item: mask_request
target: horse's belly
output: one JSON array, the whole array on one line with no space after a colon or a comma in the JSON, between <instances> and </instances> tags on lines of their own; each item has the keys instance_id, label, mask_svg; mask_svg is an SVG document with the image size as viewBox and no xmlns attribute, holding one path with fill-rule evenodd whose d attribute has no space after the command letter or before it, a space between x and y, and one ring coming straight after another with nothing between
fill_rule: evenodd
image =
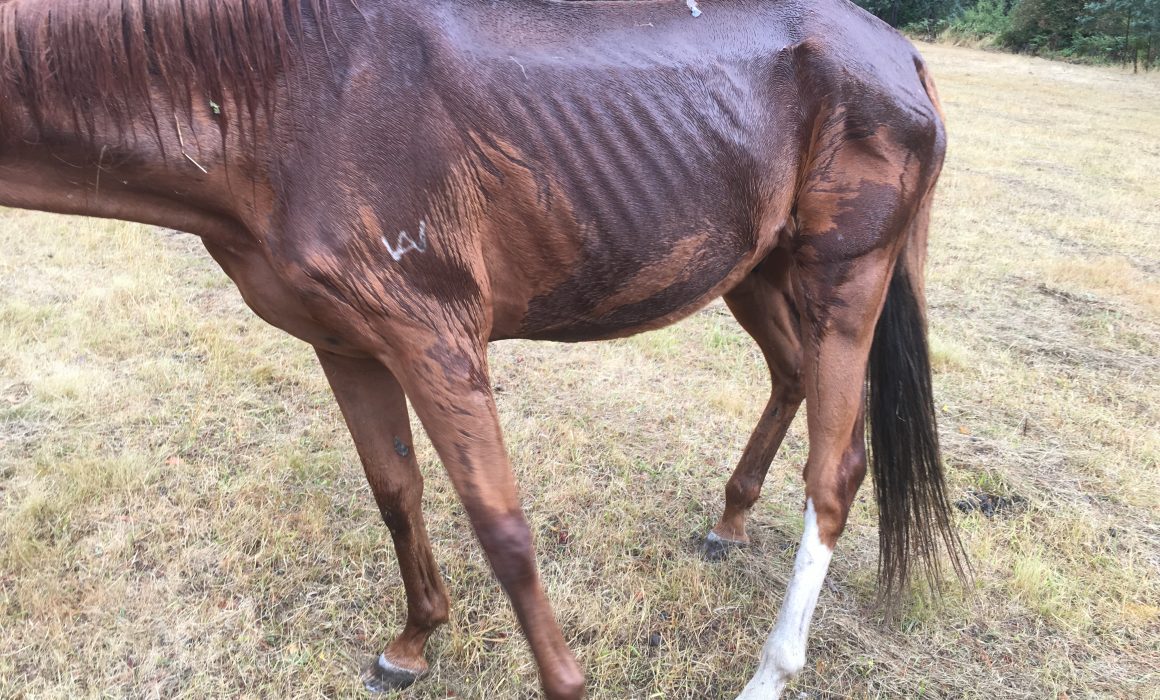
<instances>
[{"instance_id":1,"label":"horse's belly","mask_svg":"<svg viewBox=\"0 0 1160 700\"><path fill-rule=\"evenodd\" d=\"M630 250L617 251L593 246L581 249L582 256L559 281L528 299L518 328L503 335L564 341L592 340L627 335L665 325L686 316L726 291L754 266L759 253L753 242L735 232L706 229L669 241L646 235Z\"/></svg>"},{"instance_id":2,"label":"horse's belly","mask_svg":"<svg viewBox=\"0 0 1160 700\"><path fill-rule=\"evenodd\" d=\"M557 174L509 168L503 188L495 187L483 245L491 277L495 323L493 336L576 341L623 336L675 321L728 290L774 246L777 228L758 200L755 167L739 158L730 169L714 162L698 170L683 163L635 174L558 166Z\"/></svg>"}]
</instances>

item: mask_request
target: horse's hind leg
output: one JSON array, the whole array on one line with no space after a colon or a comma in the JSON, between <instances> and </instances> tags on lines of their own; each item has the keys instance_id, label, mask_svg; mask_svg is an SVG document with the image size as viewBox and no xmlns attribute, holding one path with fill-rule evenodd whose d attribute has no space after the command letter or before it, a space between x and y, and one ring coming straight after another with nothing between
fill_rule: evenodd
<instances>
[{"instance_id":1,"label":"horse's hind leg","mask_svg":"<svg viewBox=\"0 0 1160 700\"><path fill-rule=\"evenodd\" d=\"M808 180L799 199L795 253L795 298L802 321L802 385L806 395L809 453L805 470L805 525L793 572L775 626L764 647L758 670L738 700L772 700L804 665L809 626L836 542L845 527L850 507L866 473L867 460L863 429L867 364L890 281L907 236L932 183L921 158L914 158L880 135L873 135L848 144L839 140L815 160L826 165Z\"/></svg>"},{"instance_id":2,"label":"horse's hind leg","mask_svg":"<svg viewBox=\"0 0 1160 700\"><path fill-rule=\"evenodd\" d=\"M793 299L792 276L793 261L789 250L777 249L765 260L737 287L725 296L726 302L740 324L757 342L768 364L772 383L771 396L725 489L725 508L722 517L706 538L705 553L708 559L718 559L731 547L748 543L745 523L747 514L759 497L766 474L804 397L800 383L801 347L798 329L798 316Z\"/></svg>"},{"instance_id":3,"label":"horse's hind leg","mask_svg":"<svg viewBox=\"0 0 1160 700\"><path fill-rule=\"evenodd\" d=\"M449 603L439 570L432 553L421 510L423 482L412 447L412 437L404 393L392 373L376 360L347 358L320 351L318 356L348 425L382 516L393 537L408 604L407 621L403 631L380 657L366 678L367 688L378 692L408 686L426 673L428 666L423 649L430 634L448 619Z\"/></svg>"},{"instance_id":4,"label":"horse's hind leg","mask_svg":"<svg viewBox=\"0 0 1160 700\"><path fill-rule=\"evenodd\" d=\"M805 388L810 449L805 470L806 492L805 526L791 579L774 629L764 647L758 671L740 697L744 700L768 700L778 697L788 680L804 666L808 628L837 538L844 528L849 508L867 468L861 430L864 375L875 322L893 261L885 253L857 261L848 270L844 284L836 292L846 304L834 305L818 316L825 318L824 329L807 336L803 350L803 384ZM828 268L814 271L802 285L809 291L835 270ZM819 298L807 290L804 298Z\"/></svg>"}]
</instances>

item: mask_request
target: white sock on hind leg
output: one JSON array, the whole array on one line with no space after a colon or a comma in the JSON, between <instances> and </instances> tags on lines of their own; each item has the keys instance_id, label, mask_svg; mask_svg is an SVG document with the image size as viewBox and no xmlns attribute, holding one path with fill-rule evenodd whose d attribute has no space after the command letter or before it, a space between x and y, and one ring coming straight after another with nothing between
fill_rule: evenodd
<instances>
[{"instance_id":1,"label":"white sock on hind leg","mask_svg":"<svg viewBox=\"0 0 1160 700\"><path fill-rule=\"evenodd\" d=\"M788 682L804 665L810 623L832 556L832 550L821 542L814 503L809 498L805 513L805 526L800 546L796 556L793 575L789 585L774 628L765 644L757 672L736 700L774 700L779 697Z\"/></svg>"}]
</instances>

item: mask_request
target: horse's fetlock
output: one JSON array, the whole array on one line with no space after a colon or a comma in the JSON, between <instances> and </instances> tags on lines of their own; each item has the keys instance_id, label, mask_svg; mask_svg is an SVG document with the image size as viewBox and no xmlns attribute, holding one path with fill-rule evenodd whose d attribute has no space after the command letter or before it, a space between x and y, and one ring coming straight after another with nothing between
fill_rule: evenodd
<instances>
[{"instance_id":1,"label":"horse's fetlock","mask_svg":"<svg viewBox=\"0 0 1160 700\"><path fill-rule=\"evenodd\" d=\"M792 644L784 644L774 649L769 660L771 666L777 670L780 674L786 677L795 676L804 668L806 657L806 649L800 645Z\"/></svg>"},{"instance_id":2,"label":"horse's fetlock","mask_svg":"<svg viewBox=\"0 0 1160 700\"><path fill-rule=\"evenodd\" d=\"M428 627L432 630L447 623L450 618L450 602L445 592L441 591L431 596L424 598L420 604L422 608L421 612Z\"/></svg>"},{"instance_id":3,"label":"horse's fetlock","mask_svg":"<svg viewBox=\"0 0 1160 700\"><path fill-rule=\"evenodd\" d=\"M579 700L585 696L585 676L574 664L572 669L559 673L555 678L545 682L545 695L551 700Z\"/></svg>"},{"instance_id":4,"label":"horse's fetlock","mask_svg":"<svg viewBox=\"0 0 1160 700\"><path fill-rule=\"evenodd\" d=\"M758 500L762 486L761 483L753 479L743 479L735 480L731 479L726 486L726 503L739 505L743 508L749 508Z\"/></svg>"}]
</instances>

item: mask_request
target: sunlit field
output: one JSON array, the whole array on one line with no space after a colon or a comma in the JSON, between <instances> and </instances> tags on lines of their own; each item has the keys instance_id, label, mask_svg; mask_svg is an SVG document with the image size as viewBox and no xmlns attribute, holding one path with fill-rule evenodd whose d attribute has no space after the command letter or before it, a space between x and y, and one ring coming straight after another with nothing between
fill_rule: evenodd
<instances>
[{"instance_id":1,"label":"sunlit field","mask_svg":"<svg viewBox=\"0 0 1160 700\"><path fill-rule=\"evenodd\" d=\"M0 211L0 698L365 697L358 674L400 628L406 605L394 555L338 412L310 348L257 320L193 237L132 225ZM925 45L949 117L950 151L936 207L928 279L936 396L956 520L976 570L973 590L950 581L941 601L916 587L897 619L887 622L873 605L877 542L875 507L868 488L859 498L819 602L806 669L788 697L1160 698L1160 77ZM717 564L701 560L699 542L721 512L723 486L768 396L768 378L758 350L719 302L675 327L622 341L585 345L509 342L493 345L493 381L549 596L597 700L733 698L745 684L776 615L800 535L805 418L798 416L750 522L755 545ZM452 621L431 639L431 677L397 698L509 700L540 696L531 656L429 444L419 438L429 529L453 599Z\"/></svg>"}]
</instances>

